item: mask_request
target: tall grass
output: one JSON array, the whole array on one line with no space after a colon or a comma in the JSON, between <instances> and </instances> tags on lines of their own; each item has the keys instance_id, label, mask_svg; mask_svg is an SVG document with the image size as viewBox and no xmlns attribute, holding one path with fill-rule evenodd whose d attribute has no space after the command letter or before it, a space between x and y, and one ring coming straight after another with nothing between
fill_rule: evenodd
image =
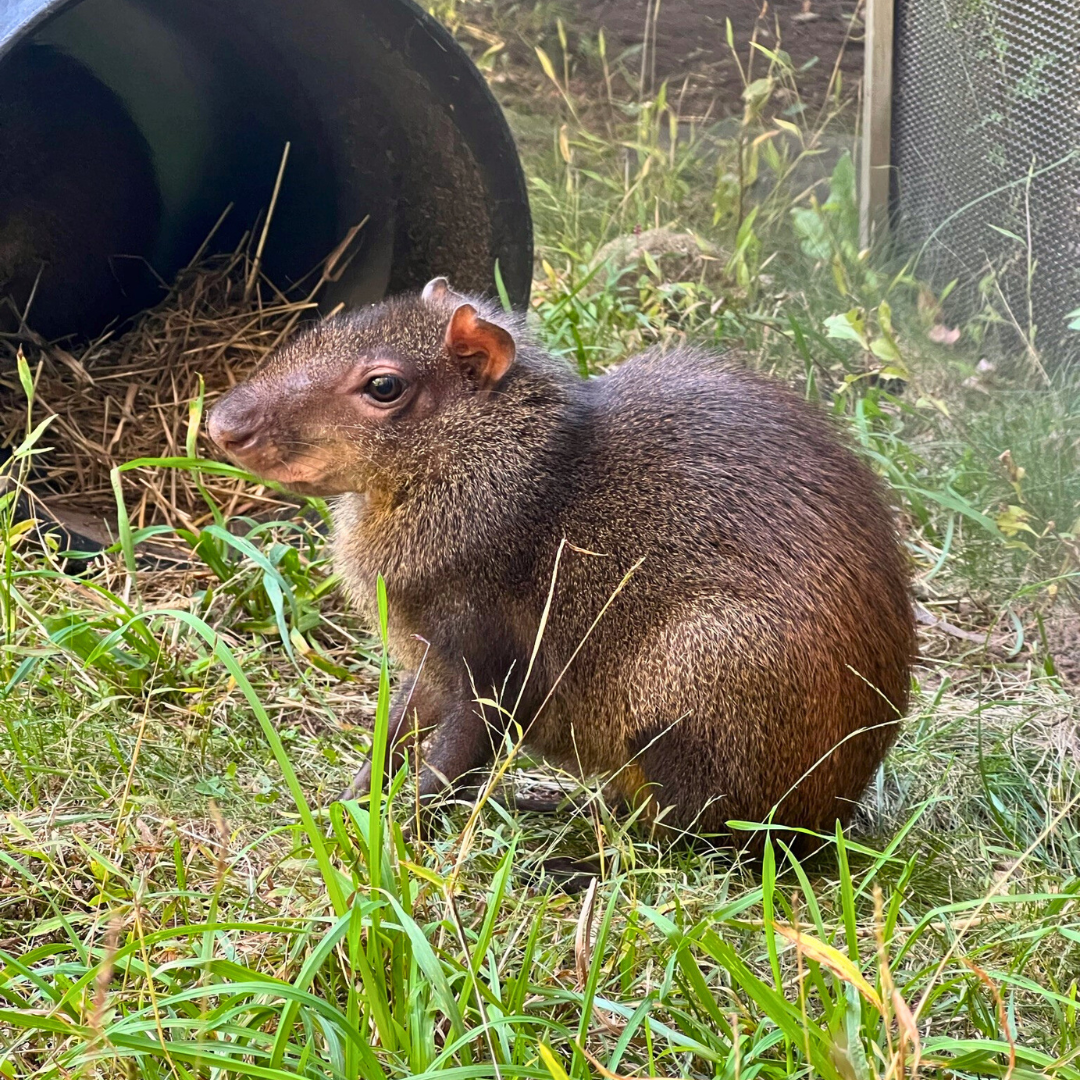
<instances>
[{"instance_id":1,"label":"tall grass","mask_svg":"<svg viewBox=\"0 0 1080 1080\"><path fill-rule=\"evenodd\" d=\"M412 845L402 831L413 811L400 774L372 803L315 808L242 657L208 622L186 611L149 607L123 621L151 628L155 642L199 650L213 677L228 680L266 744L288 798L270 821L250 812L244 840L211 805L202 832L139 795L146 770L136 751L126 755L129 772L104 800L59 798L50 811L5 769L5 785L15 796L4 839L5 906L19 903L0 951L5 1076L83 1075L316 1077L451 1076L852 1076L949 1075L1076 1076L1080 1036L1076 1023L1077 883L1064 873L1077 841L1068 820L1080 795L1075 784L1027 811L990 799L1004 820L976 822L975 835L1005 861L991 884L941 851L925 820L940 812L933 791L901 804L904 821L882 848L837 834L830 852L809 867L769 847L760 875L680 849L660 850L607 821L600 839L610 870L584 901L522 886L521 871L530 851L588 849L597 839L587 817L558 828L485 812L471 849L463 852L453 830L431 845ZM20 724L5 697L5 722L29 778L49 771L32 740L74 706L108 699L105 677L86 664L80 674L91 684L43 704L33 722ZM1041 774L1064 783L1066 773L1007 757L985 745L983 782L1031 794ZM901 752L925 762L949 750L961 717L943 734L940 694ZM385 745L390 678L381 652L374 743ZM165 671L143 688L152 696L172 689ZM149 705L134 721L147 739Z\"/></svg>"}]
</instances>

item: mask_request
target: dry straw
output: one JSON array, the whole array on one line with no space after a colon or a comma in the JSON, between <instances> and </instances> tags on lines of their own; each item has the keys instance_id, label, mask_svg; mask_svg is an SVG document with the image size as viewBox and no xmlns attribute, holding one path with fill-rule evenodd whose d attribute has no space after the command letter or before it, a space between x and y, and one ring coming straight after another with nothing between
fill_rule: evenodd
<instances>
[{"instance_id":1,"label":"dry straw","mask_svg":"<svg viewBox=\"0 0 1080 1080\"><path fill-rule=\"evenodd\" d=\"M33 338L0 337L0 424L6 445L17 444L26 428L26 404L15 374L15 357L20 346L37 377L33 422L55 415L42 445L52 448L38 458L34 488L50 511L65 519L115 519L115 498L110 483L110 469L138 458L185 457L189 418L203 379L206 407L239 381L294 330L302 318L313 315L323 286L339 277L347 264L360 226L355 227L306 283L285 293L264 275L260 257L267 225L258 235L248 234L231 254L206 255L213 232L189 265L180 272L163 300L121 334L110 332L88 345L70 349ZM140 468L123 473L124 497L133 527L157 524L195 528L209 519L209 510L191 472L174 468ZM201 483L228 515L261 512L281 503L275 493L232 479L202 474ZM197 445L201 456L217 456L202 432Z\"/></svg>"}]
</instances>

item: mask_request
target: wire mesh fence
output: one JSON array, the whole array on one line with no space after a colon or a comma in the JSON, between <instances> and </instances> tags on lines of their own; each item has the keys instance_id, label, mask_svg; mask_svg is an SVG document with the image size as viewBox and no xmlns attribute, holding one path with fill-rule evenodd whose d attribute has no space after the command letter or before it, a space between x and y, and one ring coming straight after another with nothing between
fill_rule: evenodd
<instances>
[{"instance_id":1,"label":"wire mesh fence","mask_svg":"<svg viewBox=\"0 0 1080 1080\"><path fill-rule=\"evenodd\" d=\"M894 234L906 252L917 255L919 275L941 289L956 278L953 304L968 313L981 309L1000 317L1006 332L1032 340L1048 365L1080 361L1080 331L1070 328L1070 314L1080 307L1080 0L896 0L892 136Z\"/></svg>"}]
</instances>

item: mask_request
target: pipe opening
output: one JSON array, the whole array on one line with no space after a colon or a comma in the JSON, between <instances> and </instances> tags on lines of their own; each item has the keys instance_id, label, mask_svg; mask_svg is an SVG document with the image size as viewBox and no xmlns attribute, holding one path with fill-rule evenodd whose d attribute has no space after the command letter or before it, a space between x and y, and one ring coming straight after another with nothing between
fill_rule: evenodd
<instances>
[{"instance_id":1,"label":"pipe opening","mask_svg":"<svg viewBox=\"0 0 1080 1080\"><path fill-rule=\"evenodd\" d=\"M89 334L144 305L190 259L227 205L233 207L213 241L219 250L230 250L266 206L285 143L292 145L264 256L267 273L284 287L309 274L351 227L366 219L357 257L324 300L327 305L368 303L443 272L466 289L491 291L496 259L511 297L524 304L531 274L531 228L523 179L508 129L482 78L445 31L408 0L329 1L300 5L283 0L241 0L225 5L202 0L84 0L73 4L25 4L20 25L0 26L0 147L8 166L0 183L0 258L20 253L41 272L33 314L48 318L47 332ZM25 269L16 289L16 302L29 296Z\"/></svg>"}]
</instances>

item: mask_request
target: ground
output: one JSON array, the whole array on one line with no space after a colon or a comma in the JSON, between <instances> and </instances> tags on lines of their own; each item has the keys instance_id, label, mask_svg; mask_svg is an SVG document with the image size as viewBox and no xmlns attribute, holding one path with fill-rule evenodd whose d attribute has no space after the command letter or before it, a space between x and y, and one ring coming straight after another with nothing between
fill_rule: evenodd
<instances>
[{"instance_id":1,"label":"ground","mask_svg":"<svg viewBox=\"0 0 1080 1080\"><path fill-rule=\"evenodd\" d=\"M630 48L640 4L584 4L608 25L608 79L588 22L559 37L569 4L447 1L434 6L484 68L511 115L529 176L538 245L532 318L549 346L583 371L598 371L643 346L692 339L743 354L829 410L890 487L912 561L921 628L913 707L900 741L866 794L854 828L804 866L771 848L762 866L666 844L611 816L597 797L582 814L513 814L492 803L451 807L429 842L411 841L408 776L372 804L328 804L366 755L392 680L376 628L359 623L336 590L315 504L308 515L224 519L208 462L147 467L161 492L181 483L194 508L178 532L121 517L115 553L78 580L33 535L10 501L2 504L4 644L0 667L0 1077L553 1077L1017 1077L1080 1078L1080 959L1076 580L1080 558L1080 394L1065 378L1045 382L1028 349L995 353L993 300L955 324L944 322L935 283L912 280L893 253L859 251L850 160L836 152L852 125L851 85L824 109L789 110L793 100L826 101L819 73L835 65L835 51L805 73L801 29L830 27L808 50L839 39L835 18L792 22L793 5L779 7L793 61L762 56L751 93L735 105L722 48L696 24L675 35L684 12L715 20L720 5L660 3L655 82L641 89ZM550 858L599 858L603 873L592 891L571 896L538 875ZM617 244L626 266L596 260L602 243L658 228L669 253ZM31 425L7 475L22 475L50 437ZM147 567L145 548L173 538L187 565ZM681 103L659 83L691 67L700 76ZM751 7L730 5L744 65ZM693 123L712 100L717 89L716 126ZM691 232L701 252L670 238ZM33 393L33 353L22 379Z\"/></svg>"},{"instance_id":2,"label":"ground","mask_svg":"<svg viewBox=\"0 0 1080 1080\"><path fill-rule=\"evenodd\" d=\"M721 119L742 112L744 85L768 68L768 52L784 51L798 74L798 101L781 96L772 105L791 114L819 112L831 99L856 88L863 66L863 29L861 4L839 0L781 0L772 4L749 0L648 0L584 0L580 3L559 2L538 5L523 20L523 5L455 3L436 7L481 44L480 55L495 42L515 67L515 80L520 84L520 67L530 59L538 42L554 51L559 47L555 21L561 18L575 49L575 74L585 78L599 66L599 36L602 30L609 69L619 87L653 93L666 81L684 117ZM728 22L732 32L730 45L727 34Z\"/></svg>"},{"instance_id":3,"label":"ground","mask_svg":"<svg viewBox=\"0 0 1080 1080\"><path fill-rule=\"evenodd\" d=\"M798 84L803 103L810 109L818 109L826 102L835 67L850 87L861 76L863 59L863 26L854 0L782 0L770 4L752 0L661 0L655 22L655 35L645 53L648 66L647 85L666 80L678 88L687 80L686 103L689 111L725 115L740 111L743 82L738 60L727 42L727 22L731 24L734 41L743 44L757 31L756 39L765 49L783 48L800 74ZM604 29L612 55L625 55L628 68L640 70L640 58L647 13L653 6L650 0L588 0L580 6L585 27ZM759 70L764 67L765 56L756 57Z\"/></svg>"}]
</instances>

